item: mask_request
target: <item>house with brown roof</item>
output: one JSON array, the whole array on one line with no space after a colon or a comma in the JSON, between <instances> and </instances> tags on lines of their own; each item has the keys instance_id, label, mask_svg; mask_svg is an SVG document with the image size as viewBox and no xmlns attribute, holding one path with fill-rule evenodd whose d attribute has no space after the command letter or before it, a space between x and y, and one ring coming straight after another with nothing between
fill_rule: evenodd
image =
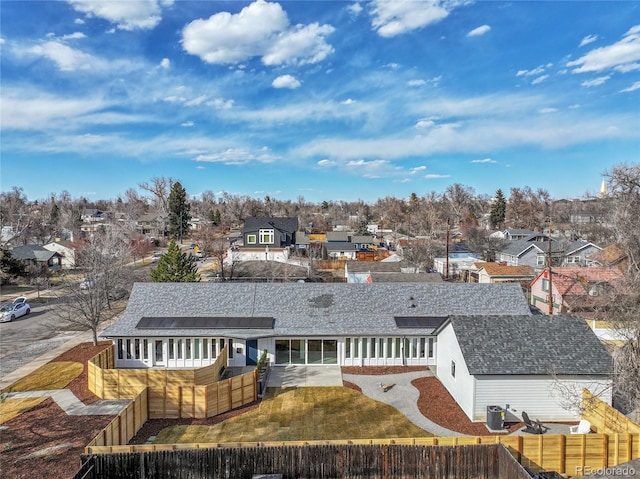
<instances>
[{"instance_id":1,"label":"house with brown roof","mask_svg":"<svg viewBox=\"0 0 640 479\"><path fill-rule=\"evenodd\" d=\"M531 283L531 304L544 312L549 311L549 301L552 301L552 314L580 312L582 315L590 313L607 304L607 293L616 286L622 275L614 269L598 267L587 268L575 267L559 267L553 268L550 276L548 268L539 273Z\"/></svg>"},{"instance_id":2,"label":"house with brown roof","mask_svg":"<svg viewBox=\"0 0 640 479\"><path fill-rule=\"evenodd\" d=\"M599 266L609 268L613 268L622 273L627 270L628 260L626 253L617 245L613 244L604 248L597 252L587 257L588 264L591 266Z\"/></svg>"},{"instance_id":3,"label":"house with brown roof","mask_svg":"<svg viewBox=\"0 0 640 479\"><path fill-rule=\"evenodd\" d=\"M525 265L521 266L510 266L503 263L491 262L474 263L477 271L472 273L470 278L470 282L487 283L518 282L531 282L535 277L535 273L533 268Z\"/></svg>"}]
</instances>

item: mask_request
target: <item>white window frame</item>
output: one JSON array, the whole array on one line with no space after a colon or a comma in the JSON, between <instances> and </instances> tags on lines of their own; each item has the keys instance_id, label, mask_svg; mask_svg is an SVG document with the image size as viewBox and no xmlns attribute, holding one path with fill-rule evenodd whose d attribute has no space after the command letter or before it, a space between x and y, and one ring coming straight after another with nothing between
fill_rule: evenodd
<instances>
[{"instance_id":1,"label":"white window frame","mask_svg":"<svg viewBox=\"0 0 640 479\"><path fill-rule=\"evenodd\" d=\"M253 234L248 234L247 237L247 244L256 244L257 242L257 235Z\"/></svg>"},{"instance_id":2,"label":"white window frame","mask_svg":"<svg viewBox=\"0 0 640 479\"><path fill-rule=\"evenodd\" d=\"M259 243L262 244L274 244L275 240L275 234L273 229L260 229L259 232Z\"/></svg>"},{"instance_id":3,"label":"white window frame","mask_svg":"<svg viewBox=\"0 0 640 479\"><path fill-rule=\"evenodd\" d=\"M547 278L542 278L541 289L544 292L549 292L549 279Z\"/></svg>"}]
</instances>

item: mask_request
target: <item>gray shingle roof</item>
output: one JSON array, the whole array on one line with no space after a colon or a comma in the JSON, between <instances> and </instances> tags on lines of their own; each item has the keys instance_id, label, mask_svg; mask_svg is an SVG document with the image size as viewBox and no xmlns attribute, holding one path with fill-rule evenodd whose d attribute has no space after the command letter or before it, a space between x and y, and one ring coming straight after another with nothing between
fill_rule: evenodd
<instances>
[{"instance_id":1,"label":"gray shingle roof","mask_svg":"<svg viewBox=\"0 0 640 479\"><path fill-rule=\"evenodd\" d=\"M243 231L252 231L264 228L273 228L290 233L295 233L298 227L298 217L248 217L244 219L244 226Z\"/></svg>"},{"instance_id":2,"label":"gray shingle roof","mask_svg":"<svg viewBox=\"0 0 640 479\"><path fill-rule=\"evenodd\" d=\"M357 284L341 283L135 283L127 307L121 318L103 333L104 337L146 336L148 332L135 328L142 317L214 317L218 316L241 317L275 317L274 331L238 329L214 330L201 329L154 331L156 336L210 336L234 336L240 338L274 336L331 336L371 334L382 335L407 334L395 326L394 316L447 316L451 314L499 314L522 315L530 314L527 302L518 284L391 283ZM414 334L430 334L433 330L423 330Z\"/></svg>"},{"instance_id":3,"label":"gray shingle roof","mask_svg":"<svg viewBox=\"0 0 640 479\"><path fill-rule=\"evenodd\" d=\"M552 371L561 375L586 374L601 375L610 374L613 369L612 358L599 340L583 319L573 316L556 316L538 315L510 316L453 316L449 318L471 375L547 375Z\"/></svg>"}]
</instances>

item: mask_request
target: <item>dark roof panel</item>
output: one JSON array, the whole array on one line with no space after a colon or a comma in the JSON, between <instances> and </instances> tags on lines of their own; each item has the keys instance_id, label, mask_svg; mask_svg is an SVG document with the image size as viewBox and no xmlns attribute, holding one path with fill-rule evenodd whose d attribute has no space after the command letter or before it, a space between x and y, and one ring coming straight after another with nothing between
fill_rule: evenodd
<instances>
[{"instance_id":1,"label":"dark roof panel","mask_svg":"<svg viewBox=\"0 0 640 479\"><path fill-rule=\"evenodd\" d=\"M142 317L135 327L138 329L273 329L274 325L274 317L196 317Z\"/></svg>"},{"instance_id":2,"label":"dark roof panel","mask_svg":"<svg viewBox=\"0 0 640 479\"><path fill-rule=\"evenodd\" d=\"M394 319L398 328L410 328L423 329L427 328L432 329L437 329L446 321L447 317L441 316L395 316Z\"/></svg>"}]
</instances>

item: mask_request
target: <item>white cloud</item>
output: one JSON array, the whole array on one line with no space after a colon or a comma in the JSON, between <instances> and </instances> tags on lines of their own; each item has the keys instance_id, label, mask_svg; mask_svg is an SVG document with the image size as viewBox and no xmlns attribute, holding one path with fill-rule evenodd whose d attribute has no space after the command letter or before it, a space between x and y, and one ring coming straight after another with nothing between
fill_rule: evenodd
<instances>
[{"instance_id":1,"label":"white cloud","mask_svg":"<svg viewBox=\"0 0 640 479\"><path fill-rule=\"evenodd\" d=\"M490 158L486 158L484 159L476 160L472 160L471 163L488 164L493 164L497 163L497 161Z\"/></svg>"},{"instance_id":2,"label":"white cloud","mask_svg":"<svg viewBox=\"0 0 640 479\"><path fill-rule=\"evenodd\" d=\"M243 165L255 161L263 163L270 163L276 160L277 157L268 153L253 153L249 148L229 148L223 151L215 153L210 153L198 155L194 160L198 162L219 163L230 165Z\"/></svg>"},{"instance_id":3,"label":"white cloud","mask_svg":"<svg viewBox=\"0 0 640 479\"><path fill-rule=\"evenodd\" d=\"M86 36L84 33L80 32L73 32L75 33L65 35L61 37L63 39L61 40L79 39L86 38Z\"/></svg>"},{"instance_id":4,"label":"white cloud","mask_svg":"<svg viewBox=\"0 0 640 479\"><path fill-rule=\"evenodd\" d=\"M550 76L545 74L538 77L531 81L531 84L534 85L540 84L549 78L549 77Z\"/></svg>"},{"instance_id":5,"label":"white cloud","mask_svg":"<svg viewBox=\"0 0 640 479\"><path fill-rule=\"evenodd\" d=\"M356 103L356 101L350 98L347 99L341 102L341 104L346 105L351 105L355 103Z\"/></svg>"},{"instance_id":6,"label":"white cloud","mask_svg":"<svg viewBox=\"0 0 640 479\"><path fill-rule=\"evenodd\" d=\"M317 162L318 166L323 167L332 167L337 165L338 164L334 161L328 160L329 159L324 159Z\"/></svg>"},{"instance_id":7,"label":"white cloud","mask_svg":"<svg viewBox=\"0 0 640 479\"><path fill-rule=\"evenodd\" d=\"M555 113L558 111L557 108L551 107L546 107L538 110L540 114L548 114Z\"/></svg>"},{"instance_id":8,"label":"white cloud","mask_svg":"<svg viewBox=\"0 0 640 479\"><path fill-rule=\"evenodd\" d=\"M85 22L84 20L80 18L76 18L74 21L74 23L78 25L82 25L86 23Z\"/></svg>"},{"instance_id":9,"label":"white cloud","mask_svg":"<svg viewBox=\"0 0 640 479\"><path fill-rule=\"evenodd\" d=\"M99 62L95 57L72 48L67 45L57 41L49 41L30 48L28 52L35 55L47 58L55 63L61 71L87 70L96 66Z\"/></svg>"},{"instance_id":10,"label":"white cloud","mask_svg":"<svg viewBox=\"0 0 640 479\"><path fill-rule=\"evenodd\" d=\"M457 6L458 2L452 1L401 1L373 0L371 13L373 29L382 37L392 37L433 24L437 23L447 17L452 9Z\"/></svg>"},{"instance_id":11,"label":"white cloud","mask_svg":"<svg viewBox=\"0 0 640 479\"><path fill-rule=\"evenodd\" d=\"M468 37L481 36L487 33L491 30L490 26L485 24L470 31L467 35Z\"/></svg>"},{"instance_id":12,"label":"white cloud","mask_svg":"<svg viewBox=\"0 0 640 479\"><path fill-rule=\"evenodd\" d=\"M426 84L427 83L425 80L421 79L413 79L415 80L411 80L407 81L407 85L410 86L414 87L415 86L422 86Z\"/></svg>"},{"instance_id":13,"label":"white cloud","mask_svg":"<svg viewBox=\"0 0 640 479\"><path fill-rule=\"evenodd\" d=\"M192 121L186 121L181 124L182 127L192 127L196 124Z\"/></svg>"},{"instance_id":14,"label":"white cloud","mask_svg":"<svg viewBox=\"0 0 640 479\"><path fill-rule=\"evenodd\" d=\"M296 89L300 87L301 83L296 78L292 76L287 74L288 75L283 75L278 77L273 80L272 85L275 88L281 88Z\"/></svg>"},{"instance_id":15,"label":"white cloud","mask_svg":"<svg viewBox=\"0 0 640 479\"><path fill-rule=\"evenodd\" d=\"M388 161L380 159L370 160L359 159L349 161L343 166L352 173L356 173L366 178L385 178L390 176L394 176L404 171L402 168L395 166Z\"/></svg>"},{"instance_id":16,"label":"white cloud","mask_svg":"<svg viewBox=\"0 0 640 479\"><path fill-rule=\"evenodd\" d=\"M160 67L165 68L163 69L168 69L170 66L170 60L167 58L163 58L160 63Z\"/></svg>"},{"instance_id":17,"label":"white cloud","mask_svg":"<svg viewBox=\"0 0 640 479\"><path fill-rule=\"evenodd\" d=\"M538 75L544 72L546 67L547 66L541 65L531 70L519 70L516 75L517 76L533 76Z\"/></svg>"},{"instance_id":18,"label":"white cloud","mask_svg":"<svg viewBox=\"0 0 640 479\"><path fill-rule=\"evenodd\" d=\"M567 63L567 67L575 67L572 73L599 72L609 69L618 68L623 68L640 60L640 25L636 25L627 31L624 35L622 39L614 44L592 50L580 58Z\"/></svg>"},{"instance_id":19,"label":"white cloud","mask_svg":"<svg viewBox=\"0 0 640 479\"><path fill-rule=\"evenodd\" d=\"M435 122L433 120L429 119L421 119L416 123L415 128L422 129L426 129L435 126Z\"/></svg>"},{"instance_id":20,"label":"white cloud","mask_svg":"<svg viewBox=\"0 0 640 479\"><path fill-rule=\"evenodd\" d=\"M206 105L214 107L215 109L226 110L230 109L232 108L234 104L234 100L227 100L218 98L207 102Z\"/></svg>"},{"instance_id":21,"label":"white cloud","mask_svg":"<svg viewBox=\"0 0 640 479\"><path fill-rule=\"evenodd\" d=\"M293 31L282 32L264 54L262 60L265 65L296 64L300 65L317 63L322 61L329 55L334 52L333 47L325 42L325 36L331 34L334 30L333 26L314 23L306 26L297 25Z\"/></svg>"},{"instance_id":22,"label":"white cloud","mask_svg":"<svg viewBox=\"0 0 640 479\"><path fill-rule=\"evenodd\" d=\"M595 35L587 35L589 36L585 36L581 41L579 45L581 47L589 44L597 40L599 36Z\"/></svg>"},{"instance_id":23,"label":"white cloud","mask_svg":"<svg viewBox=\"0 0 640 479\"><path fill-rule=\"evenodd\" d=\"M640 89L640 81L633 83L631 86L620 91L621 92L632 92Z\"/></svg>"},{"instance_id":24,"label":"white cloud","mask_svg":"<svg viewBox=\"0 0 640 479\"><path fill-rule=\"evenodd\" d=\"M640 63L629 63L625 64L614 67L614 71L615 70L622 73L626 73L634 71L640 70Z\"/></svg>"},{"instance_id":25,"label":"white cloud","mask_svg":"<svg viewBox=\"0 0 640 479\"><path fill-rule=\"evenodd\" d=\"M353 14L356 15L360 14L363 10L363 7L359 4L361 3L356 2L351 4L347 7L347 10Z\"/></svg>"},{"instance_id":26,"label":"white cloud","mask_svg":"<svg viewBox=\"0 0 640 479\"><path fill-rule=\"evenodd\" d=\"M289 21L286 13L278 3L270 3L263 0L257 0L236 14L221 12L213 15L207 19L197 19L185 26L182 33L182 44L185 51L199 57L205 62L215 64L235 64L260 56L264 64L269 65L318 63L333 52L333 48L325 42L325 36L335 31L332 26L316 24L289 26Z\"/></svg>"},{"instance_id":27,"label":"white cloud","mask_svg":"<svg viewBox=\"0 0 640 479\"><path fill-rule=\"evenodd\" d=\"M149 29L153 28L160 22L161 18L162 8L173 5L173 0L120 1L116 0L112 1L106 0L101 1L89 0L68 0L72 7L79 12L85 13L87 17L96 17L104 19L114 24L121 30Z\"/></svg>"},{"instance_id":28,"label":"white cloud","mask_svg":"<svg viewBox=\"0 0 640 479\"><path fill-rule=\"evenodd\" d=\"M588 87L600 86L610 79L609 75L605 76L603 76L595 78L591 80L585 81L581 83L581 86Z\"/></svg>"},{"instance_id":29,"label":"white cloud","mask_svg":"<svg viewBox=\"0 0 640 479\"><path fill-rule=\"evenodd\" d=\"M202 104L206 101L208 97L205 95L201 95L186 102L185 105L188 106L198 106Z\"/></svg>"},{"instance_id":30,"label":"white cloud","mask_svg":"<svg viewBox=\"0 0 640 479\"><path fill-rule=\"evenodd\" d=\"M411 168L409 172L412 175L414 175L422 171L426 170L426 166L420 166L412 168Z\"/></svg>"},{"instance_id":31,"label":"white cloud","mask_svg":"<svg viewBox=\"0 0 640 479\"><path fill-rule=\"evenodd\" d=\"M434 174L428 174L423 178L430 179L439 179L450 178L451 176L452 175Z\"/></svg>"}]
</instances>

